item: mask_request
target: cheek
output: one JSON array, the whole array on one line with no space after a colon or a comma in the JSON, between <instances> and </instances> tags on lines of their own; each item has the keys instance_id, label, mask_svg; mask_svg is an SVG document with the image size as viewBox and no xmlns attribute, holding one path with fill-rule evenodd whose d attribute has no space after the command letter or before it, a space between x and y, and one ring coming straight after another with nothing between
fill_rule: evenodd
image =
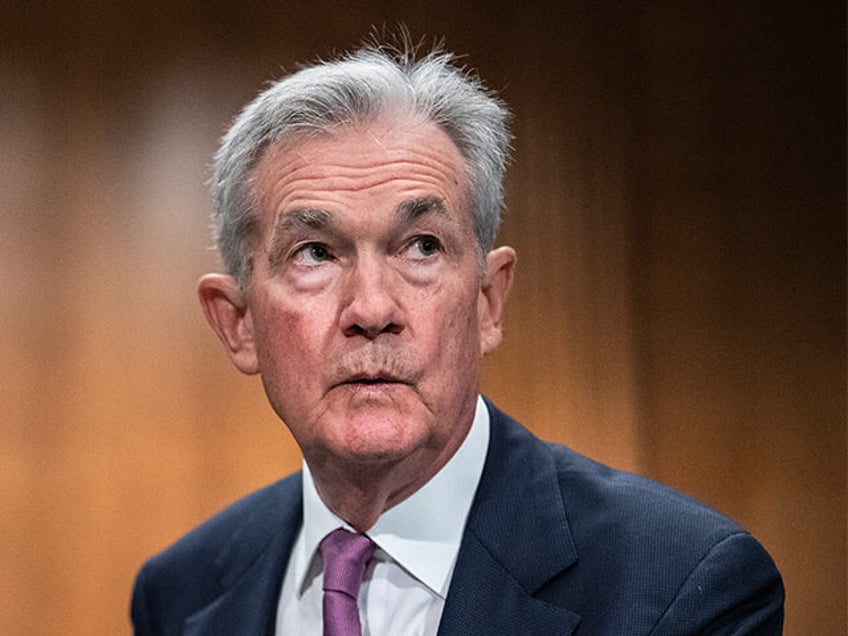
<instances>
[{"instance_id":1,"label":"cheek","mask_svg":"<svg viewBox=\"0 0 848 636\"><path fill-rule=\"evenodd\" d=\"M296 380L302 377L301 369L316 355L311 349L316 341L315 322L310 313L276 304L271 311L266 311L259 318L256 331L257 347L261 374L272 377L265 378L276 383L280 375L288 376L287 381Z\"/></svg>"},{"instance_id":2,"label":"cheek","mask_svg":"<svg viewBox=\"0 0 848 636\"><path fill-rule=\"evenodd\" d=\"M304 421L321 394L322 361L325 357L317 347L314 321L307 312L287 308L275 307L273 311L265 315L257 336L259 371L266 394L272 407L282 420L288 424Z\"/></svg>"},{"instance_id":3,"label":"cheek","mask_svg":"<svg viewBox=\"0 0 848 636\"><path fill-rule=\"evenodd\" d=\"M433 346L437 348L443 358L443 364L448 365L447 374L461 376L467 373L469 367L474 367L478 364L481 357L479 327L476 310L476 302L468 300L468 294L459 294L452 300L452 304L433 314L441 317L440 321L434 321L435 325L433 333ZM462 299L457 302L457 298Z\"/></svg>"}]
</instances>

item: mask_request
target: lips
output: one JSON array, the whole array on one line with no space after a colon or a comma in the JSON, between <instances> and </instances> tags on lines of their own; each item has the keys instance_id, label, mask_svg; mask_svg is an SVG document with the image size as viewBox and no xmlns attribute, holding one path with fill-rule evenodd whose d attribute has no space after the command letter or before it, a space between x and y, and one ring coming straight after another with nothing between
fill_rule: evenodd
<instances>
[{"instance_id":1,"label":"lips","mask_svg":"<svg viewBox=\"0 0 848 636\"><path fill-rule=\"evenodd\" d=\"M338 384L342 385L365 385L406 384L407 382L389 373L379 372L375 373L365 373L357 374L345 379Z\"/></svg>"},{"instance_id":2,"label":"lips","mask_svg":"<svg viewBox=\"0 0 848 636\"><path fill-rule=\"evenodd\" d=\"M372 347L365 351L360 350L347 352L336 358L327 380L328 387L387 388L400 385L414 387L422 379L424 366L419 357L409 350L400 350L381 347Z\"/></svg>"}]
</instances>

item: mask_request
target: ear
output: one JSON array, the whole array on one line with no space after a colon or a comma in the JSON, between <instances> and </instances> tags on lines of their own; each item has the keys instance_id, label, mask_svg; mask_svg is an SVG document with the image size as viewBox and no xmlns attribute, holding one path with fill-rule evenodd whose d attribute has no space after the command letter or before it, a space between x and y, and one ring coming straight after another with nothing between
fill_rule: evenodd
<instances>
[{"instance_id":1,"label":"ear","mask_svg":"<svg viewBox=\"0 0 848 636\"><path fill-rule=\"evenodd\" d=\"M486 257L486 269L478 301L478 314L480 325L481 351L485 355L491 352L500 344L502 337L502 320L504 308L512 283L517 255L511 247L503 246L490 251Z\"/></svg>"},{"instance_id":2,"label":"ear","mask_svg":"<svg viewBox=\"0 0 848 636\"><path fill-rule=\"evenodd\" d=\"M256 374L259 370L253 334L252 318L243 293L232 276L221 274L207 274L201 278L198 284L198 294L206 319L225 346L232 362L244 374Z\"/></svg>"}]
</instances>

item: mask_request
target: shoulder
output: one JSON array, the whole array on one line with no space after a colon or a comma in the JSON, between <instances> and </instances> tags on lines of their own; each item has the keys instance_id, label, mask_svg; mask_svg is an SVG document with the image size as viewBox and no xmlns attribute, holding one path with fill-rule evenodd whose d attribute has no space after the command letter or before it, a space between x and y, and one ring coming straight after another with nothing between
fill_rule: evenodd
<instances>
[{"instance_id":1,"label":"shoulder","mask_svg":"<svg viewBox=\"0 0 848 636\"><path fill-rule=\"evenodd\" d=\"M576 556L575 563L550 585L551 600L559 594L571 607L607 605L603 620L657 630L653 633L683 633L694 627L684 621L700 616L701 626L730 617L741 602L750 612L764 611L763 624L779 624L782 616L783 590L780 575L763 546L736 523L709 506L667 486L641 476L605 466L563 446L540 441L517 422L495 409L493 413L493 460L504 466L532 465L532 482L524 475L524 482L553 491L564 513L561 526L551 530L567 536ZM594 624L592 615L584 614L584 626L605 634L602 624ZM662 631L667 624L671 632Z\"/></svg>"},{"instance_id":2,"label":"shoulder","mask_svg":"<svg viewBox=\"0 0 848 636\"><path fill-rule=\"evenodd\" d=\"M610 537L625 543L637 539L647 544L671 542L689 545L694 539L708 543L742 530L737 524L707 505L670 487L639 475L616 469L593 460L559 444L541 441L515 420L492 407L491 463L493 468L521 476L525 482L531 476L534 485L544 483L558 489L570 528L577 543L582 538Z\"/></svg>"},{"instance_id":3,"label":"shoulder","mask_svg":"<svg viewBox=\"0 0 848 636\"><path fill-rule=\"evenodd\" d=\"M248 548L259 549L280 526L282 520L293 506L299 506L300 490L300 474L297 473L254 492L231 504L192 530L149 561L153 567L168 567L180 572L190 572L196 567L206 567L226 556L226 551L236 545Z\"/></svg>"},{"instance_id":4,"label":"shoulder","mask_svg":"<svg viewBox=\"0 0 848 636\"><path fill-rule=\"evenodd\" d=\"M607 556L617 548L635 554L655 549L682 559L691 551L698 552L730 535L744 531L741 527L709 506L670 487L636 474L615 469L588 458L562 445L541 441L509 416L494 409L491 449L493 467L512 475L513 484L518 477L528 487L538 487L541 483L558 492L573 541L585 556L592 552L594 546L602 545Z\"/></svg>"},{"instance_id":5,"label":"shoulder","mask_svg":"<svg viewBox=\"0 0 848 636\"><path fill-rule=\"evenodd\" d=\"M716 510L674 489L640 476L608 468L560 446L546 445L557 466L560 487L572 537L579 556L571 582L572 591L586 599L597 599L597 589L606 589L617 600L604 620L614 618L654 634L700 633L709 629L713 633L750 633L741 628L747 624L753 633L770 634L781 633L784 593L781 577L768 552L750 533Z\"/></svg>"},{"instance_id":6,"label":"shoulder","mask_svg":"<svg viewBox=\"0 0 848 636\"><path fill-rule=\"evenodd\" d=\"M202 607L221 594L222 588L250 565L281 532L289 532L292 542L298 530L301 513L301 475L297 473L252 493L232 504L192 530L167 548L149 559L138 574L134 588L132 604L133 621L138 633L148 633L140 625L151 620L154 615L158 620L188 616L195 608Z\"/></svg>"},{"instance_id":7,"label":"shoulder","mask_svg":"<svg viewBox=\"0 0 848 636\"><path fill-rule=\"evenodd\" d=\"M553 460L559 486L575 538L607 536L622 542L639 541L647 548L655 544L670 547L677 547L676 554L701 544L710 545L729 535L744 531L737 524L711 507L675 489L639 475L615 469L592 460L565 447L549 443L543 443Z\"/></svg>"}]
</instances>

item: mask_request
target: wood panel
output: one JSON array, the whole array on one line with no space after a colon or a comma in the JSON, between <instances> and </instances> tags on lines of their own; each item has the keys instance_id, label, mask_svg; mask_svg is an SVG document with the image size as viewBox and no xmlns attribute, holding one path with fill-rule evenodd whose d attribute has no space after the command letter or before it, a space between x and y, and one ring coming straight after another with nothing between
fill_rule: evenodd
<instances>
[{"instance_id":1,"label":"wood panel","mask_svg":"<svg viewBox=\"0 0 848 636\"><path fill-rule=\"evenodd\" d=\"M89 1L0 6L0 271L4 287L0 343L0 633L43 634L129 633L127 608L132 579L142 560L231 500L298 467L298 449L267 406L256 379L238 377L204 322L193 293L197 276L218 266L209 239L205 182L216 139L240 106L284 67L352 44L373 25L405 20L417 34L444 35L513 107L516 141L502 241L516 246L521 257L503 345L488 363L485 392L538 433L612 464L649 474L704 499L752 529L772 552L787 580L787 634L844 634L846 628L845 262L845 15L838 2L807 8L779 2L662 3L552 2L366 2L344 7L332 2L199 2L111 4Z\"/></svg>"}]
</instances>

